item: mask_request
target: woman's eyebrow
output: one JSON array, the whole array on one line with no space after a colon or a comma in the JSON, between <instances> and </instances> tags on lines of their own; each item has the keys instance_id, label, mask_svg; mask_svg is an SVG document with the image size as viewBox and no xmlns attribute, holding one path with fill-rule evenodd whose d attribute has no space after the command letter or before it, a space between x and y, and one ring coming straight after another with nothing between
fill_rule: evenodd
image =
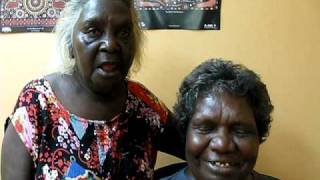
<instances>
[{"instance_id":1,"label":"woman's eyebrow","mask_svg":"<svg viewBox=\"0 0 320 180\"><path fill-rule=\"evenodd\" d=\"M245 122L241 121L237 121L237 122L232 123L232 126L236 127L240 127L253 128L255 127L255 123Z\"/></svg>"},{"instance_id":2,"label":"woman's eyebrow","mask_svg":"<svg viewBox=\"0 0 320 180\"><path fill-rule=\"evenodd\" d=\"M91 17L85 20L84 21L84 25L96 25L98 22L98 18L96 17Z\"/></svg>"}]
</instances>

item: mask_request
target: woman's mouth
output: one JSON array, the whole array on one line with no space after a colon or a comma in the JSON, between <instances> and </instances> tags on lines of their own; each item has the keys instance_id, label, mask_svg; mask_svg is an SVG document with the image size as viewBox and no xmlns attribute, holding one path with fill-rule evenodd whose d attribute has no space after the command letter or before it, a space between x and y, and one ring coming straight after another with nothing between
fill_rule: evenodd
<instances>
[{"instance_id":1,"label":"woman's mouth","mask_svg":"<svg viewBox=\"0 0 320 180\"><path fill-rule=\"evenodd\" d=\"M226 168L237 166L239 165L239 163L229 162L215 161L209 161L210 164L217 167Z\"/></svg>"},{"instance_id":2,"label":"woman's mouth","mask_svg":"<svg viewBox=\"0 0 320 180\"><path fill-rule=\"evenodd\" d=\"M105 63L100 66L98 67L101 68L103 71L108 72L115 71L116 70L118 66L117 63Z\"/></svg>"},{"instance_id":3,"label":"woman's mouth","mask_svg":"<svg viewBox=\"0 0 320 180\"><path fill-rule=\"evenodd\" d=\"M97 67L97 71L99 75L105 78L110 78L116 76L118 76L120 73L120 67L119 63L111 62L107 62L109 63L104 63Z\"/></svg>"},{"instance_id":4,"label":"woman's mouth","mask_svg":"<svg viewBox=\"0 0 320 180\"><path fill-rule=\"evenodd\" d=\"M221 179L234 179L234 177L239 175L239 173L241 170L242 163L237 161L222 161L216 160L218 161L208 161L207 166L208 170L208 174L210 174L214 176L215 177L221 177Z\"/></svg>"}]
</instances>

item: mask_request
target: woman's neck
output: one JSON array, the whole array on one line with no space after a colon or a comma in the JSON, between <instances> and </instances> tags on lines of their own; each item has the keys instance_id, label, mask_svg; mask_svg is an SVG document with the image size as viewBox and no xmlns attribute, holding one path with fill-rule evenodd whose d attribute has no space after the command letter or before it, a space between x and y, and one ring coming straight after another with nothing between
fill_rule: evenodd
<instances>
[{"instance_id":1,"label":"woman's neck","mask_svg":"<svg viewBox=\"0 0 320 180\"><path fill-rule=\"evenodd\" d=\"M126 97L127 95L127 81L125 80L121 83L120 83L116 86L113 87L107 91L99 91L95 90L87 83L86 82L80 74L75 71L72 74L72 78L75 80L73 81L75 84L75 90L81 95L96 101L99 102L105 103L112 102L116 101L120 99L120 97Z\"/></svg>"}]
</instances>

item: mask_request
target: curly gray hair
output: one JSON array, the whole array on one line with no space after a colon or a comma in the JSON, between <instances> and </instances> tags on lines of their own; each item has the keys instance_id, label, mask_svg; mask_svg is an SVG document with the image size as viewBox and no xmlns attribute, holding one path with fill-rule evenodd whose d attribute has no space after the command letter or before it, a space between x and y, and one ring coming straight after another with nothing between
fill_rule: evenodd
<instances>
[{"instance_id":1,"label":"curly gray hair","mask_svg":"<svg viewBox=\"0 0 320 180\"><path fill-rule=\"evenodd\" d=\"M240 97L245 97L248 101L253 111L258 131L259 139L261 144L268 137L272 119L271 114L273 107L265 84L263 83L258 74L251 70L240 64L235 64L231 61L219 59L211 59L204 62L197 67L188 75L185 78L181 84L178 94L178 99L174 107L175 117L179 120L183 138L185 138L188 125L193 115L196 102L198 97L209 94L213 91L218 93L227 92Z\"/></svg>"},{"instance_id":2,"label":"curly gray hair","mask_svg":"<svg viewBox=\"0 0 320 180\"><path fill-rule=\"evenodd\" d=\"M71 73L74 69L75 63L75 59L71 57L72 39L73 30L76 23L84 7L88 0L69 0L66 4L64 9L61 14L56 26L55 29L57 36L57 47L59 56L62 62L62 66L59 70L63 73ZM141 64L142 46L143 33L139 26L138 17L137 13L134 7L132 0L123 0L129 7L133 23L134 45L134 60L133 65L130 70L130 73L135 72L139 70Z\"/></svg>"}]
</instances>

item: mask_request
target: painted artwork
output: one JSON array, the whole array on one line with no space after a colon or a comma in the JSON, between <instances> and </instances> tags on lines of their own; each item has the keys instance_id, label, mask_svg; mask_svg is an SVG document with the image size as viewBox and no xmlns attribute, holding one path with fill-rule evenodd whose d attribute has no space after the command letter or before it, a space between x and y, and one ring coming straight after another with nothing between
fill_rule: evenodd
<instances>
[{"instance_id":1,"label":"painted artwork","mask_svg":"<svg viewBox=\"0 0 320 180\"><path fill-rule=\"evenodd\" d=\"M204 30L220 30L220 18L221 0L135 0L135 7L138 11L140 15L141 27L145 29L181 29Z\"/></svg>"},{"instance_id":2,"label":"painted artwork","mask_svg":"<svg viewBox=\"0 0 320 180\"><path fill-rule=\"evenodd\" d=\"M60 13L64 7L66 0L0 0L0 22L1 32L51 32L56 23L58 17L59 17Z\"/></svg>"},{"instance_id":3,"label":"painted artwork","mask_svg":"<svg viewBox=\"0 0 320 180\"><path fill-rule=\"evenodd\" d=\"M140 26L144 29L180 29L203 30L220 30L220 18L221 0L133 0L140 17ZM67 0L0 0L0 32L4 33L29 32L51 32L55 25L60 14L64 7Z\"/></svg>"}]
</instances>

